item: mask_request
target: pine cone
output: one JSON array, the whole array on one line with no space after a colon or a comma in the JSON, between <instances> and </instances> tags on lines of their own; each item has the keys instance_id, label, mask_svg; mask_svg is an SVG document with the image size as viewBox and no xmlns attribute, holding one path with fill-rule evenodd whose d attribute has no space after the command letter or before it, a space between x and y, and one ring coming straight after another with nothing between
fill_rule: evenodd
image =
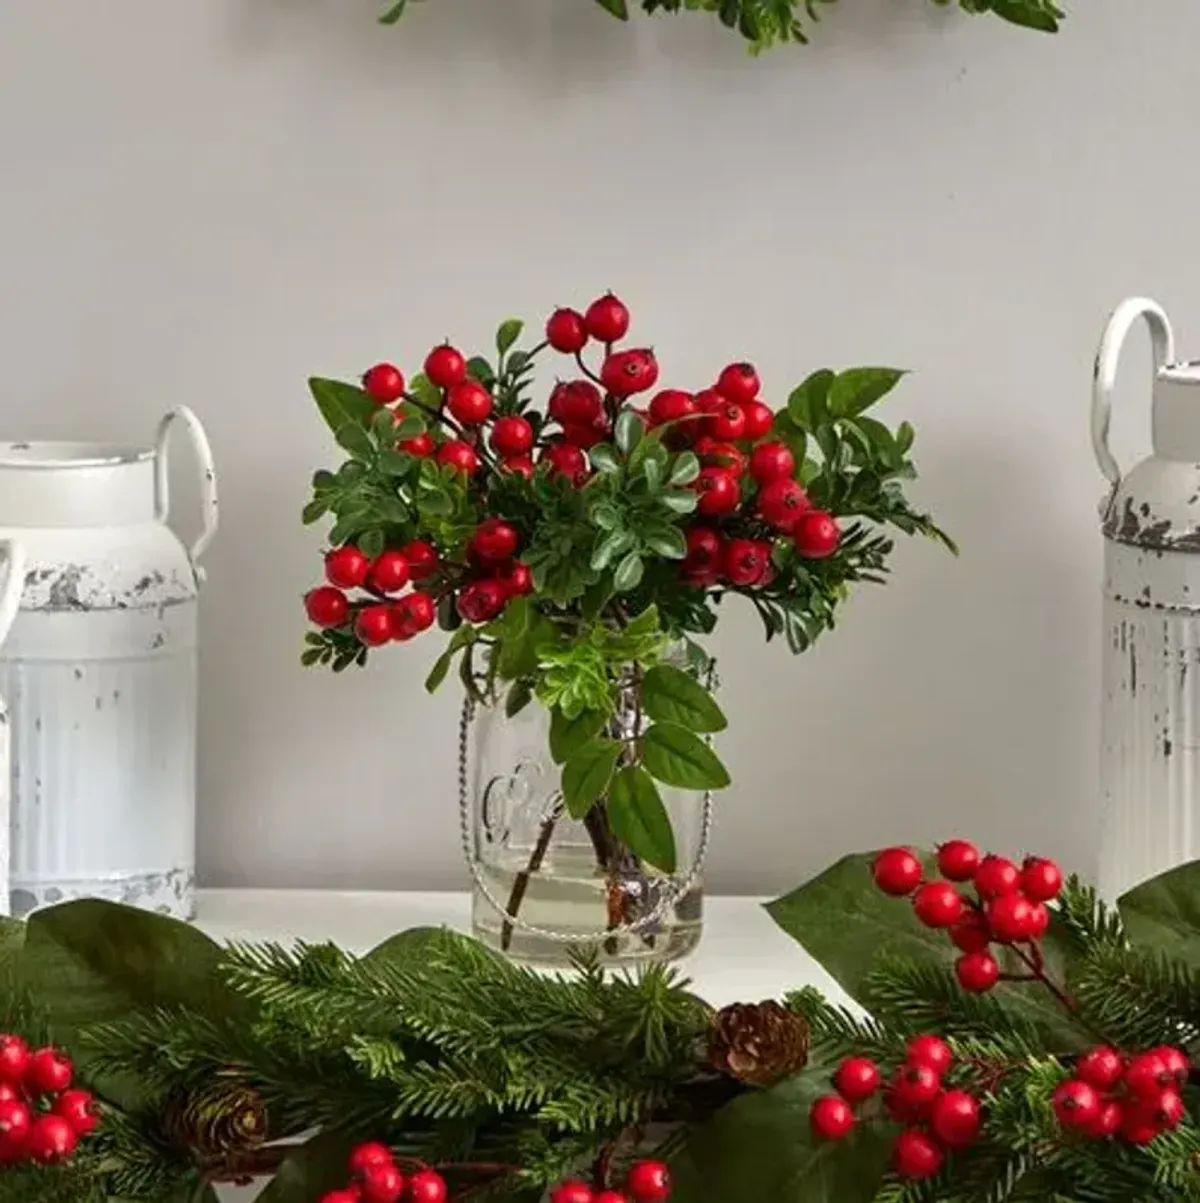
<instances>
[{"instance_id":1,"label":"pine cone","mask_svg":"<svg viewBox=\"0 0 1200 1203\"><path fill-rule=\"evenodd\" d=\"M267 1137L267 1115L264 1102L254 1088L232 1076L218 1076L213 1082L177 1095L168 1103L163 1116L163 1127L172 1143L189 1151L201 1162L228 1162L261 1146Z\"/></svg>"},{"instance_id":2,"label":"pine cone","mask_svg":"<svg viewBox=\"0 0 1200 1203\"><path fill-rule=\"evenodd\" d=\"M802 1069L807 1062L810 1038L809 1026L802 1018L775 1001L770 1000L757 1004L733 1004L718 1011L711 1021L708 1040L709 1063L722 1072L749 1085L768 1086Z\"/></svg>"}]
</instances>

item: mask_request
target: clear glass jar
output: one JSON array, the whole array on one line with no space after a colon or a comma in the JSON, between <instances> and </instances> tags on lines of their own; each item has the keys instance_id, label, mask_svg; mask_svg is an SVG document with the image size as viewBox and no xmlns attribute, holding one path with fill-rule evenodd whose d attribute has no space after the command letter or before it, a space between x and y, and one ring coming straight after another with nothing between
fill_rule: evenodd
<instances>
[{"instance_id":1,"label":"clear glass jar","mask_svg":"<svg viewBox=\"0 0 1200 1203\"><path fill-rule=\"evenodd\" d=\"M502 706L467 703L463 710L460 755L460 786L464 847L474 882L472 918L475 937L520 961L566 965L571 947L595 947L606 962L623 963L674 960L695 949L701 934L703 891L701 869L710 827L711 799L708 795L663 787L660 791L674 830L678 871L668 875L639 861L612 832L602 798L582 821L572 819L562 805L560 770L549 749L549 713L534 701L512 718ZM608 735L627 740L640 731L641 712L631 686L623 692Z\"/></svg>"}]
</instances>

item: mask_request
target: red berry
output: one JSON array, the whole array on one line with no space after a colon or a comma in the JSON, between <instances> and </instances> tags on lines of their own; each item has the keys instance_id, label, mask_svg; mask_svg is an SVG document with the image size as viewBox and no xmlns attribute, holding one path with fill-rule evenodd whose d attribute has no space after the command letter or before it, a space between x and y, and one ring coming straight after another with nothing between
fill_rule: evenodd
<instances>
[{"instance_id":1,"label":"red berry","mask_svg":"<svg viewBox=\"0 0 1200 1203\"><path fill-rule=\"evenodd\" d=\"M624 398L652 389L658 380L659 369L653 352L647 348L612 353L606 357L601 368L600 376L602 384L613 396Z\"/></svg>"},{"instance_id":2,"label":"red berry","mask_svg":"<svg viewBox=\"0 0 1200 1203\"><path fill-rule=\"evenodd\" d=\"M731 584L741 587L761 584L771 564L771 544L762 541L743 539L735 539L726 544L723 560L724 575Z\"/></svg>"},{"instance_id":3,"label":"red berry","mask_svg":"<svg viewBox=\"0 0 1200 1203\"><path fill-rule=\"evenodd\" d=\"M95 1109L95 1102L91 1093L83 1090L66 1090L56 1099L52 1108L53 1112L69 1122L77 1135L81 1137L90 1134L98 1125L99 1121Z\"/></svg>"},{"instance_id":4,"label":"red berry","mask_svg":"<svg viewBox=\"0 0 1200 1203\"><path fill-rule=\"evenodd\" d=\"M961 918L964 908L962 896L952 884L942 881L934 881L920 887L914 897L913 904L916 915L923 924L932 928L950 928Z\"/></svg>"},{"instance_id":5,"label":"red berry","mask_svg":"<svg viewBox=\"0 0 1200 1203\"><path fill-rule=\"evenodd\" d=\"M395 604L392 613L392 634L395 639L405 641L414 637L431 626L436 619L436 607L434 601L428 594L418 591L413 591Z\"/></svg>"},{"instance_id":6,"label":"red berry","mask_svg":"<svg viewBox=\"0 0 1200 1203\"><path fill-rule=\"evenodd\" d=\"M436 573L439 565L439 557L433 545L426 540L416 539L406 544L400 549L408 563L413 581L417 582L424 581Z\"/></svg>"},{"instance_id":7,"label":"red berry","mask_svg":"<svg viewBox=\"0 0 1200 1203\"><path fill-rule=\"evenodd\" d=\"M419 458L427 458L435 452L435 445L433 437L428 431L409 439L403 440L398 444L399 450Z\"/></svg>"},{"instance_id":8,"label":"red berry","mask_svg":"<svg viewBox=\"0 0 1200 1203\"><path fill-rule=\"evenodd\" d=\"M535 471L535 466L530 456L524 455L504 460L501 465L501 471L521 476L527 480L532 479Z\"/></svg>"},{"instance_id":9,"label":"red berry","mask_svg":"<svg viewBox=\"0 0 1200 1203\"><path fill-rule=\"evenodd\" d=\"M558 308L551 314L545 325L546 340L554 350L567 354L574 354L582 350L589 339L583 315L570 308Z\"/></svg>"},{"instance_id":10,"label":"red berry","mask_svg":"<svg viewBox=\"0 0 1200 1203\"><path fill-rule=\"evenodd\" d=\"M1160 1134L1160 1130L1147 1113L1145 1108L1135 1106L1122 1109L1119 1132L1122 1139L1131 1144L1142 1146L1149 1144Z\"/></svg>"},{"instance_id":11,"label":"red berry","mask_svg":"<svg viewBox=\"0 0 1200 1203\"><path fill-rule=\"evenodd\" d=\"M317 1203L361 1203L362 1196L357 1188L340 1188L323 1193Z\"/></svg>"},{"instance_id":12,"label":"red berry","mask_svg":"<svg viewBox=\"0 0 1200 1203\"><path fill-rule=\"evenodd\" d=\"M790 479L795 467L794 455L786 445L780 442L767 442L756 447L750 457L749 472L760 485L766 485L778 479Z\"/></svg>"},{"instance_id":13,"label":"red berry","mask_svg":"<svg viewBox=\"0 0 1200 1203\"><path fill-rule=\"evenodd\" d=\"M452 416L465 425L478 425L484 422L491 414L493 403L491 395L484 386L472 379L466 379L455 385L448 391L447 406Z\"/></svg>"},{"instance_id":14,"label":"red berry","mask_svg":"<svg viewBox=\"0 0 1200 1203\"><path fill-rule=\"evenodd\" d=\"M986 907L987 922L994 938L1001 943L1018 943L1030 940L1035 924L1033 904L1021 894L1004 894L990 901Z\"/></svg>"},{"instance_id":15,"label":"red berry","mask_svg":"<svg viewBox=\"0 0 1200 1203\"><path fill-rule=\"evenodd\" d=\"M659 392L650 400L649 413L652 424L657 425L680 420L696 413L696 404L692 395L682 390L668 389Z\"/></svg>"},{"instance_id":16,"label":"red berry","mask_svg":"<svg viewBox=\"0 0 1200 1203\"><path fill-rule=\"evenodd\" d=\"M842 1061L833 1078L833 1083L839 1094L849 1103L854 1104L861 1103L875 1094L881 1085L881 1073L876 1063L866 1057L852 1057Z\"/></svg>"},{"instance_id":17,"label":"red berry","mask_svg":"<svg viewBox=\"0 0 1200 1203\"><path fill-rule=\"evenodd\" d=\"M705 423L709 434L718 440L735 441L746 438L746 415L742 406L735 402L728 401L710 414Z\"/></svg>"},{"instance_id":18,"label":"red berry","mask_svg":"<svg viewBox=\"0 0 1200 1203\"><path fill-rule=\"evenodd\" d=\"M1040 902L1032 903L1032 914L1030 934L1030 939L1034 940L1041 939L1049 929L1051 921L1051 915L1046 905Z\"/></svg>"},{"instance_id":19,"label":"red berry","mask_svg":"<svg viewBox=\"0 0 1200 1203\"><path fill-rule=\"evenodd\" d=\"M696 480L691 486L699 495L697 509L699 513L709 516L728 514L738 507L741 497L741 491L736 477L727 469L709 466L702 468Z\"/></svg>"},{"instance_id":20,"label":"red berry","mask_svg":"<svg viewBox=\"0 0 1200 1203\"><path fill-rule=\"evenodd\" d=\"M747 465L747 458L743 452L732 443L723 442L706 435L699 439L695 445L695 451L703 463L725 468L738 477L744 475Z\"/></svg>"},{"instance_id":21,"label":"red berry","mask_svg":"<svg viewBox=\"0 0 1200 1203\"><path fill-rule=\"evenodd\" d=\"M789 478L780 478L766 485L759 494L757 503L759 513L768 524L784 532L792 531L800 517L811 508L807 494L799 483Z\"/></svg>"},{"instance_id":22,"label":"red berry","mask_svg":"<svg viewBox=\"0 0 1200 1203\"><path fill-rule=\"evenodd\" d=\"M1154 1100L1162 1090L1174 1084L1175 1078L1163 1058L1156 1052L1146 1052L1134 1056L1129 1062L1123 1074L1123 1082L1127 1090L1133 1097L1144 1100Z\"/></svg>"},{"instance_id":23,"label":"red berry","mask_svg":"<svg viewBox=\"0 0 1200 1203\"><path fill-rule=\"evenodd\" d=\"M402 551L386 550L372 563L368 578L370 583L376 591L387 594L398 593L408 584L411 574L410 566Z\"/></svg>"},{"instance_id":24,"label":"red berry","mask_svg":"<svg viewBox=\"0 0 1200 1203\"><path fill-rule=\"evenodd\" d=\"M911 1039L906 1047L908 1061L913 1064L926 1066L939 1075L945 1074L949 1069L953 1060L953 1053L947 1042L934 1034L921 1034Z\"/></svg>"},{"instance_id":25,"label":"red berry","mask_svg":"<svg viewBox=\"0 0 1200 1203\"><path fill-rule=\"evenodd\" d=\"M346 620L349 610L348 600L342 591L332 586L320 586L306 593L304 601L306 613L309 620L319 627L330 628L341 626Z\"/></svg>"},{"instance_id":26,"label":"red berry","mask_svg":"<svg viewBox=\"0 0 1200 1203\"><path fill-rule=\"evenodd\" d=\"M498 578L504 589L507 597L523 596L532 592L534 588L534 583L532 571L526 563L515 561L501 572Z\"/></svg>"},{"instance_id":27,"label":"red berry","mask_svg":"<svg viewBox=\"0 0 1200 1203\"><path fill-rule=\"evenodd\" d=\"M587 331L593 338L606 343L612 343L624 337L628 330L630 322L630 315L628 309L616 296L609 292L591 303L585 313L584 320Z\"/></svg>"},{"instance_id":28,"label":"red berry","mask_svg":"<svg viewBox=\"0 0 1200 1203\"><path fill-rule=\"evenodd\" d=\"M394 1158L389 1147L379 1142L366 1142L353 1147L348 1160L348 1170L351 1177L355 1178L370 1166L384 1164L393 1164Z\"/></svg>"},{"instance_id":29,"label":"red berry","mask_svg":"<svg viewBox=\"0 0 1200 1203\"><path fill-rule=\"evenodd\" d=\"M359 588L365 583L370 567L370 559L355 546L347 545L333 549L326 553L324 563L326 579L333 585L343 589Z\"/></svg>"},{"instance_id":30,"label":"red berry","mask_svg":"<svg viewBox=\"0 0 1200 1203\"><path fill-rule=\"evenodd\" d=\"M69 1058L55 1047L40 1048L32 1053L25 1078L25 1086L33 1093L53 1094L66 1090L71 1084L74 1074L74 1068Z\"/></svg>"},{"instance_id":31,"label":"red berry","mask_svg":"<svg viewBox=\"0 0 1200 1203\"><path fill-rule=\"evenodd\" d=\"M393 639L392 616L392 607L382 604L366 606L357 613L354 622L354 632L360 643L368 647L379 647Z\"/></svg>"},{"instance_id":32,"label":"red berry","mask_svg":"<svg viewBox=\"0 0 1200 1203\"><path fill-rule=\"evenodd\" d=\"M1060 1124L1065 1127L1077 1129L1084 1129L1095 1122L1100 1113L1102 1105L1102 1098L1095 1088L1085 1082L1074 1079L1070 1079L1058 1085L1052 1097L1051 1105Z\"/></svg>"},{"instance_id":33,"label":"red berry","mask_svg":"<svg viewBox=\"0 0 1200 1203\"><path fill-rule=\"evenodd\" d=\"M534 433L532 425L524 418L517 416L508 416L497 419L490 436L490 444L499 456L506 459L526 453L533 447Z\"/></svg>"},{"instance_id":34,"label":"red berry","mask_svg":"<svg viewBox=\"0 0 1200 1203\"><path fill-rule=\"evenodd\" d=\"M835 553L840 543L841 535L840 529L833 516L823 511L810 509L798 517L792 529L794 544L800 556L806 559L820 559L827 558Z\"/></svg>"},{"instance_id":35,"label":"red berry","mask_svg":"<svg viewBox=\"0 0 1200 1203\"><path fill-rule=\"evenodd\" d=\"M761 386L758 374L752 364L745 362L728 364L720 374L715 386L717 392L728 401L739 403L749 402L757 398Z\"/></svg>"},{"instance_id":36,"label":"red berry","mask_svg":"<svg viewBox=\"0 0 1200 1203\"><path fill-rule=\"evenodd\" d=\"M447 343L432 349L424 362L425 374L432 384L441 389L448 389L465 380L467 371L466 359L456 348Z\"/></svg>"},{"instance_id":37,"label":"red berry","mask_svg":"<svg viewBox=\"0 0 1200 1203\"><path fill-rule=\"evenodd\" d=\"M458 596L456 604L457 611L464 620L474 624L487 622L496 617L504 607L507 598L504 587L498 580L480 580L467 585Z\"/></svg>"},{"instance_id":38,"label":"red berry","mask_svg":"<svg viewBox=\"0 0 1200 1203\"><path fill-rule=\"evenodd\" d=\"M381 363L373 366L362 377L363 390L374 400L381 405L391 404L402 396L405 388L405 380L400 370L390 363Z\"/></svg>"},{"instance_id":39,"label":"red berry","mask_svg":"<svg viewBox=\"0 0 1200 1203\"><path fill-rule=\"evenodd\" d=\"M994 855L989 855L984 857L975 873L974 883L980 898L986 900L1017 892L1020 885L1020 872L1015 864L1006 858Z\"/></svg>"},{"instance_id":40,"label":"red berry","mask_svg":"<svg viewBox=\"0 0 1200 1203\"><path fill-rule=\"evenodd\" d=\"M542 453L542 459L551 465L554 474L565 476L577 485L582 484L587 478L589 471L587 457L578 447L564 442L553 442L546 446Z\"/></svg>"},{"instance_id":41,"label":"red berry","mask_svg":"<svg viewBox=\"0 0 1200 1203\"><path fill-rule=\"evenodd\" d=\"M404 1191L405 1180L397 1165L384 1163L367 1166L359 1173L358 1182L363 1203L397 1203Z\"/></svg>"},{"instance_id":42,"label":"red berry","mask_svg":"<svg viewBox=\"0 0 1200 1203\"><path fill-rule=\"evenodd\" d=\"M487 518L478 525L470 541L470 552L480 559L495 561L506 560L513 556L519 547L520 539L516 528L503 519Z\"/></svg>"},{"instance_id":43,"label":"red berry","mask_svg":"<svg viewBox=\"0 0 1200 1203\"><path fill-rule=\"evenodd\" d=\"M1123 1057L1113 1048L1106 1046L1098 1046L1091 1049L1080 1057L1074 1068L1075 1075L1084 1082L1103 1092L1113 1089L1119 1081L1124 1070L1125 1063Z\"/></svg>"},{"instance_id":44,"label":"red berry","mask_svg":"<svg viewBox=\"0 0 1200 1203\"><path fill-rule=\"evenodd\" d=\"M1154 1102L1143 1104L1147 1119L1160 1131L1172 1130L1178 1126L1187 1112L1181 1095L1177 1089L1171 1087L1163 1090Z\"/></svg>"},{"instance_id":45,"label":"red berry","mask_svg":"<svg viewBox=\"0 0 1200 1203\"><path fill-rule=\"evenodd\" d=\"M1021 872L1021 889L1031 900L1039 902L1049 901L1057 896L1063 886L1063 873L1055 862L1047 858L1030 857L1025 860Z\"/></svg>"},{"instance_id":46,"label":"red berry","mask_svg":"<svg viewBox=\"0 0 1200 1203\"><path fill-rule=\"evenodd\" d=\"M621 1191L606 1189L596 1194L592 1203L629 1203L627 1196Z\"/></svg>"},{"instance_id":47,"label":"red berry","mask_svg":"<svg viewBox=\"0 0 1200 1203\"><path fill-rule=\"evenodd\" d=\"M847 1136L854 1126L855 1116L849 1104L842 1098L836 1095L827 1095L819 1098L814 1102L810 1110L810 1122L813 1133L817 1138L827 1140L840 1140Z\"/></svg>"},{"instance_id":48,"label":"red berry","mask_svg":"<svg viewBox=\"0 0 1200 1203\"><path fill-rule=\"evenodd\" d=\"M955 946L964 952L977 952L986 949L991 941L991 933L983 916L978 912L973 910L968 912L950 930L950 937Z\"/></svg>"},{"instance_id":49,"label":"red berry","mask_svg":"<svg viewBox=\"0 0 1200 1203\"><path fill-rule=\"evenodd\" d=\"M939 846L937 858L939 869L943 876L952 881L961 882L970 880L974 875L980 863L980 853L976 846L968 841L960 839L953 839Z\"/></svg>"},{"instance_id":50,"label":"red berry","mask_svg":"<svg viewBox=\"0 0 1200 1203\"><path fill-rule=\"evenodd\" d=\"M565 442L585 450L589 450L594 446L605 441L608 436L608 428L606 423L601 422L590 425L583 425L571 423L563 425L563 438Z\"/></svg>"},{"instance_id":51,"label":"red berry","mask_svg":"<svg viewBox=\"0 0 1200 1203\"><path fill-rule=\"evenodd\" d=\"M644 1160L634 1163L630 1168L626 1182L626 1188L632 1195L636 1203L664 1203L671 1196L672 1184L669 1168L664 1162L653 1160Z\"/></svg>"},{"instance_id":52,"label":"red berry","mask_svg":"<svg viewBox=\"0 0 1200 1203\"><path fill-rule=\"evenodd\" d=\"M741 404L746 416L746 427L744 437L750 441L756 441L770 433L774 422L774 414L770 407L756 399Z\"/></svg>"},{"instance_id":53,"label":"red berry","mask_svg":"<svg viewBox=\"0 0 1200 1203\"><path fill-rule=\"evenodd\" d=\"M1120 1129L1123 1114L1121 1106L1117 1101L1108 1100L1101 1103L1101 1108L1094 1121L1083 1128L1084 1133L1088 1136L1095 1139L1106 1139L1114 1135Z\"/></svg>"},{"instance_id":54,"label":"red berry","mask_svg":"<svg viewBox=\"0 0 1200 1203\"><path fill-rule=\"evenodd\" d=\"M461 472L469 476L474 475L479 469L479 459L477 453L471 445L460 439L450 439L438 451L437 458L439 463L453 467L456 471Z\"/></svg>"},{"instance_id":55,"label":"red berry","mask_svg":"<svg viewBox=\"0 0 1200 1203\"><path fill-rule=\"evenodd\" d=\"M941 1075L928 1066L919 1064L907 1064L898 1070L889 1088L889 1093L897 1110L908 1116L923 1115L941 1092Z\"/></svg>"},{"instance_id":56,"label":"red berry","mask_svg":"<svg viewBox=\"0 0 1200 1203\"><path fill-rule=\"evenodd\" d=\"M603 402L599 389L589 380L577 380L557 383L551 394L548 406L549 416L564 425L591 426L603 417Z\"/></svg>"},{"instance_id":57,"label":"red berry","mask_svg":"<svg viewBox=\"0 0 1200 1203\"><path fill-rule=\"evenodd\" d=\"M713 584L718 579L723 547L721 537L716 531L704 526L696 526L688 529L685 533L687 552L681 566L685 576L711 575Z\"/></svg>"},{"instance_id":58,"label":"red berry","mask_svg":"<svg viewBox=\"0 0 1200 1203\"><path fill-rule=\"evenodd\" d=\"M906 848L894 847L880 852L873 861L872 874L876 885L883 893L896 897L908 896L917 888L922 878L922 866L917 857Z\"/></svg>"},{"instance_id":59,"label":"red berry","mask_svg":"<svg viewBox=\"0 0 1200 1203\"><path fill-rule=\"evenodd\" d=\"M965 990L972 993L984 993L993 988L999 979L1000 967L994 956L986 950L966 953L955 961L955 973L960 986Z\"/></svg>"},{"instance_id":60,"label":"red berry","mask_svg":"<svg viewBox=\"0 0 1200 1203\"><path fill-rule=\"evenodd\" d=\"M25 1145L28 1158L36 1164L47 1165L61 1163L71 1156L79 1142L76 1132L67 1120L55 1114L43 1114L34 1119L26 1138Z\"/></svg>"},{"instance_id":61,"label":"red berry","mask_svg":"<svg viewBox=\"0 0 1200 1203\"><path fill-rule=\"evenodd\" d=\"M446 1184L441 1175L432 1170L421 1170L410 1178L408 1185L407 1203L446 1203L448 1196Z\"/></svg>"},{"instance_id":62,"label":"red berry","mask_svg":"<svg viewBox=\"0 0 1200 1203\"><path fill-rule=\"evenodd\" d=\"M1159 1046L1151 1051L1162 1059L1175 1084L1179 1086L1185 1086L1189 1080L1190 1068L1190 1061L1186 1053L1177 1047L1169 1046Z\"/></svg>"},{"instance_id":63,"label":"red berry","mask_svg":"<svg viewBox=\"0 0 1200 1203\"><path fill-rule=\"evenodd\" d=\"M580 1180L570 1180L560 1184L550 1193L550 1203L595 1203L594 1194L590 1186Z\"/></svg>"},{"instance_id":64,"label":"red berry","mask_svg":"<svg viewBox=\"0 0 1200 1203\"><path fill-rule=\"evenodd\" d=\"M0 1035L0 1083L21 1084L27 1072L31 1054L27 1044L21 1037L10 1034Z\"/></svg>"},{"instance_id":65,"label":"red berry","mask_svg":"<svg viewBox=\"0 0 1200 1203\"><path fill-rule=\"evenodd\" d=\"M899 1177L910 1179L923 1179L931 1177L939 1171L944 1159L944 1154L929 1136L918 1130L909 1129L899 1133L893 1148L892 1168Z\"/></svg>"},{"instance_id":66,"label":"red berry","mask_svg":"<svg viewBox=\"0 0 1200 1203\"><path fill-rule=\"evenodd\" d=\"M931 1115L930 1126L933 1133L942 1143L952 1147L963 1147L972 1143L979 1133L982 1121L980 1105L974 1097L962 1090L952 1090L944 1093L935 1101Z\"/></svg>"},{"instance_id":67,"label":"red berry","mask_svg":"<svg viewBox=\"0 0 1200 1203\"><path fill-rule=\"evenodd\" d=\"M28 1105L22 1101L13 1099L0 1101L0 1144L10 1147L23 1145L27 1139L33 1120L33 1116Z\"/></svg>"}]
</instances>

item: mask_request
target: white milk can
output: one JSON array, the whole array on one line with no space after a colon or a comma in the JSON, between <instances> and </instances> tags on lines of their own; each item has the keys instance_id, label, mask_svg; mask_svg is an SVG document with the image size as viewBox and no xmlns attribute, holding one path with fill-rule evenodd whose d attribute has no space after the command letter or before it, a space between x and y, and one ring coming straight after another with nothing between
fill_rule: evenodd
<instances>
[{"instance_id":1,"label":"white milk can","mask_svg":"<svg viewBox=\"0 0 1200 1203\"><path fill-rule=\"evenodd\" d=\"M196 709L198 560L217 527L217 496L211 449L196 415L181 407L162 418L153 447L64 442L0 443L0 537L19 541L28 559L19 611L0 657L0 694L9 704L13 753L10 891L14 915L69 898L99 897L190 918L194 905ZM202 533L187 550L168 526L167 438L177 419L190 433L201 472Z\"/></svg>"},{"instance_id":2,"label":"white milk can","mask_svg":"<svg viewBox=\"0 0 1200 1203\"><path fill-rule=\"evenodd\" d=\"M9 820L11 812L11 771L9 718L4 699L0 695L0 914L7 915L9 911ZM26 560L22 546L10 539L0 540L0 554L4 567L3 585L0 589L0 645L4 642L17 614L24 580Z\"/></svg>"},{"instance_id":3,"label":"white milk can","mask_svg":"<svg viewBox=\"0 0 1200 1203\"><path fill-rule=\"evenodd\" d=\"M1101 892L1109 900L1150 876L1200 856L1200 363L1176 362L1172 328L1164 311L1153 301L1135 297L1118 306L1105 330L1096 359L1092 408L1092 439L1100 467L1112 487L1102 504L1105 557L1103 641ZM1108 446L1111 395L1122 346L1133 325L1144 318L1150 329L1154 353L1151 456L1123 474Z\"/></svg>"}]
</instances>

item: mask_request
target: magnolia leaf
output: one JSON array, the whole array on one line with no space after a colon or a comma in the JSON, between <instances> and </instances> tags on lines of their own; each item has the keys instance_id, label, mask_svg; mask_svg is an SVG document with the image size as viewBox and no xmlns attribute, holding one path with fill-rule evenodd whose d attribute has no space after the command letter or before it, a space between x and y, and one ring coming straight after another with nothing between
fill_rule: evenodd
<instances>
[{"instance_id":1,"label":"magnolia leaf","mask_svg":"<svg viewBox=\"0 0 1200 1203\"><path fill-rule=\"evenodd\" d=\"M691 731L676 723L658 721L646 731L642 740L643 763L654 777L665 784L688 790L713 790L725 788L730 784L729 774L720 760L708 745Z\"/></svg>"},{"instance_id":2,"label":"magnolia leaf","mask_svg":"<svg viewBox=\"0 0 1200 1203\"><path fill-rule=\"evenodd\" d=\"M256 1203L310 1203L325 1193L343 1187L347 1176L346 1163L357 1138L345 1131L331 1131L318 1134L288 1152L270 1182L256 1198Z\"/></svg>"},{"instance_id":3,"label":"magnolia leaf","mask_svg":"<svg viewBox=\"0 0 1200 1203\"><path fill-rule=\"evenodd\" d=\"M677 850L669 817L658 790L646 769L640 766L628 766L616 774L609 789L607 807L608 818L614 834L636 855L650 865L668 874L677 870Z\"/></svg>"},{"instance_id":4,"label":"magnolia leaf","mask_svg":"<svg viewBox=\"0 0 1200 1203\"><path fill-rule=\"evenodd\" d=\"M585 710L576 717L568 720L557 708L552 711L549 740L552 757L557 764L563 764L581 748L599 735L606 725L607 717L602 711Z\"/></svg>"},{"instance_id":5,"label":"magnolia leaf","mask_svg":"<svg viewBox=\"0 0 1200 1203\"><path fill-rule=\"evenodd\" d=\"M689 673L670 665L656 665L645 673L642 686L643 707L648 716L657 721L678 724L694 732L709 733L724 730L727 725L726 717L710 693Z\"/></svg>"},{"instance_id":6,"label":"magnolia leaf","mask_svg":"<svg viewBox=\"0 0 1200 1203\"><path fill-rule=\"evenodd\" d=\"M1135 945L1155 950L1162 950L1192 966L1200 966L1200 861L1194 861L1172 869L1140 884L1124 894L1118 901L1118 909L1128 935Z\"/></svg>"},{"instance_id":7,"label":"magnolia leaf","mask_svg":"<svg viewBox=\"0 0 1200 1203\"><path fill-rule=\"evenodd\" d=\"M359 387L336 380L314 377L308 381L311 393L326 423L335 434L344 426L353 423L365 429L378 409L376 402Z\"/></svg>"},{"instance_id":8,"label":"magnolia leaf","mask_svg":"<svg viewBox=\"0 0 1200 1203\"><path fill-rule=\"evenodd\" d=\"M597 739L585 745L567 760L562 769L562 788L565 805L572 818L581 820L605 792L608 787L623 749L622 745L609 739Z\"/></svg>"},{"instance_id":9,"label":"magnolia leaf","mask_svg":"<svg viewBox=\"0 0 1200 1203\"><path fill-rule=\"evenodd\" d=\"M835 417L852 417L862 413L891 391L906 373L899 369L876 367L851 368L838 374L829 385L827 403L830 414Z\"/></svg>"}]
</instances>

